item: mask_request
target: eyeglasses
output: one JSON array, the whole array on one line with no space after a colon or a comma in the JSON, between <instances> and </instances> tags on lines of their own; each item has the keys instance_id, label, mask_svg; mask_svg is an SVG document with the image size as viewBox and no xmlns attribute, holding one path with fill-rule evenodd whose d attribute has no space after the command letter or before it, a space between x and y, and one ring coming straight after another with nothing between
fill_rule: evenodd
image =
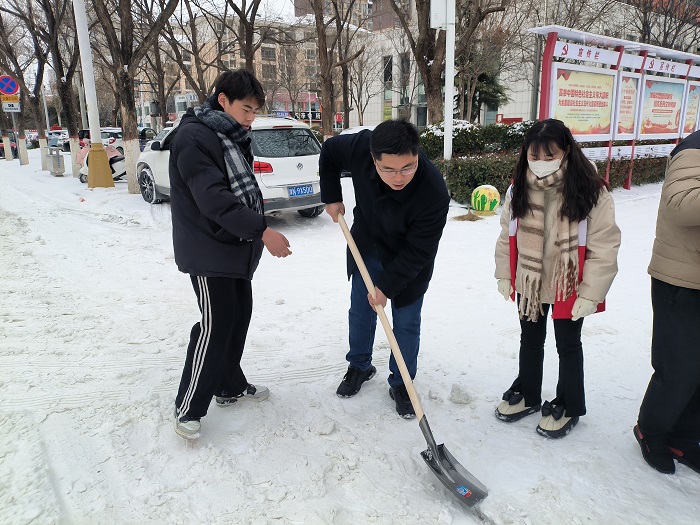
<instances>
[{"instance_id":1,"label":"eyeglasses","mask_svg":"<svg viewBox=\"0 0 700 525\"><path fill-rule=\"evenodd\" d=\"M414 165L406 167L400 170L386 169L379 167L375 161L375 166L377 171L382 173L386 175L397 175L399 174L404 175L408 175L416 171L419 163L415 163Z\"/></svg>"}]
</instances>

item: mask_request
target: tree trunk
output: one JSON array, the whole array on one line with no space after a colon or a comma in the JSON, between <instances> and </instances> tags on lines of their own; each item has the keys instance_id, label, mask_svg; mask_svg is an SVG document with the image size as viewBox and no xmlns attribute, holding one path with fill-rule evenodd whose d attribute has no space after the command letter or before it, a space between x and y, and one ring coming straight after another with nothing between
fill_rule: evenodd
<instances>
[{"instance_id":1,"label":"tree trunk","mask_svg":"<svg viewBox=\"0 0 700 525\"><path fill-rule=\"evenodd\" d=\"M118 85L123 86L122 93L120 99L120 112L122 123L124 150L127 169L127 174L128 192L134 194L140 192L136 175L136 168L139 150L137 131L137 117L135 105L134 88L133 76L129 72L122 69L118 77Z\"/></svg>"},{"instance_id":2,"label":"tree trunk","mask_svg":"<svg viewBox=\"0 0 700 525\"><path fill-rule=\"evenodd\" d=\"M460 98L459 107L459 114L461 119L465 119L465 89L464 76L463 72L460 72L459 77L459 100Z\"/></svg>"},{"instance_id":3,"label":"tree trunk","mask_svg":"<svg viewBox=\"0 0 700 525\"><path fill-rule=\"evenodd\" d=\"M344 118L343 125L343 129L347 129L349 125L350 115L350 107L351 103L350 98L350 81L349 68L347 63L341 66L342 76L343 102L343 114Z\"/></svg>"}]
</instances>

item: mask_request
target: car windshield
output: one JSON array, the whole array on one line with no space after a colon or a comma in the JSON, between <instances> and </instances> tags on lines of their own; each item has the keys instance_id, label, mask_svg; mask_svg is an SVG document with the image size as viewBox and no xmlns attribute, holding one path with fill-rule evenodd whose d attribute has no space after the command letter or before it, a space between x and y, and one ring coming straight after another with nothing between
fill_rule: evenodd
<instances>
[{"instance_id":1,"label":"car windshield","mask_svg":"<svg viewBox=\"0 0 700 525\"><path fill-rule=\"evenodd\" d=\"M272 129L252 130L252 148L255 156L267 157L272 158L317 155L320 153L320 146L310 130L301 128L278 128Z\"/></svg>"},{"instance_id":2,"label":"car windshield","mask_svg":"<svg viewBox=\"0 0 700 525\"><path fill-rule=\"evenodd\" d=\"M161 132L157 134L153 140L160 141L161 141L171 132L173 128L171 127L166 127L168 128L164 128Z\"/></svg>"}]
</instances>

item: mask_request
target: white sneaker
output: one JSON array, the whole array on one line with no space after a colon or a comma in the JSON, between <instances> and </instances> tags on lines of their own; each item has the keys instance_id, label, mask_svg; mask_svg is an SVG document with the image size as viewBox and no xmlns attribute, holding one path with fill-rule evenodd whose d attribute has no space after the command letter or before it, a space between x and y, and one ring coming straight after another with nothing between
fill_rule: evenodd
<instances>
[{"instance_id":1,"label":"white sneaker","mask_svg":"<svg viewBox=\"0 0 700 525\"><path fill-rule=\"evenodd\" d=\"M264 386L256 386L252 384L248 384L248 386L244 392L235 396L215 396L216 406L223 407L229 406L235 403L240 399L251 399L256 401L260 401L265 399L269 396L270 392L268 388Z\"/></svg>"},{"instance_id":2,"label":"white sneaker","mask_svg":"<svg viewBox=\"0 0 700 525\"><path fill-rule=\"evenodd\" d=\"M201 424L199 419L193 419L186 416L178 416L178 413L176 409L174 421L174 427L177 434L185 439L190 440L198 439L200 436L200 432Z\"/></svg>"}]
</instances>

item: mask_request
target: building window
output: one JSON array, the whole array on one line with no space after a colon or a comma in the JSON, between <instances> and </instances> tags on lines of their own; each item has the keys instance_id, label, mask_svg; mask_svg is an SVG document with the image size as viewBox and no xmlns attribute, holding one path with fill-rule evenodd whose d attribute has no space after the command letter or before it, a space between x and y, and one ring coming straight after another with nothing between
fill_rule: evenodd
<instances>
[{"instance_id":1,"label":"building window","mask_svg":"<svg viewBox=\"0 0 700 525\"><path fill-rule=\"evenodd\" d=\"M392 82L393 78L393 58L390 56L386 56L383 58L384 66L384 83L388 83Z\"/></svg>"},{"instance_id":2,"label":"building window","mask_svg":"<svg viewBox=\"0 0 700 525\"><path fill-rule=\"evenodd\" d=\"M276 80L277 76L277 69L275 65L267 64L262 64L262 75L263 79L268 80Z\"/></svg>"},{"instance_id":3,"label":"building window","mask_svg":"<svg viewBox=\"0 0 700 525\"><path fill-rule=\"evenodd\" d=\"M411 69L410 56L408 52L400 54L399 58L400 62L400 72L401 78L405 81L409 79Z\"/></svg>"},{"instance_id":4,"label":"building window","mask_svg":"<svg viewBox=\"0 0 700 525\"><path fill-rule=\"evenodd\" d=\"M307 65L305 69L306 76L309 78L314 78L317 74L316 66L314 65Z\"/></svg>"},{"instance_id":5,"label":"building window","mask_svg":"<svg viewBox=\"0 0 700 525\"><path fill-rule=\"evenodd\" d=\"M315 60L316 58L316 49L314 48L310 48L312 49L307 48L305 51L307 60Z\"/></svg>"},{"instance_id":6,"label":"building window","mask_svg":"<svg viewBox=\"0 0 700 525\"><path fill-rule=\"evenodd\" d=\"M261 55L263 60L265 60L275 62L276 60L276 49L273 47L262 46L261 51Z\"/></svg>"}]
</instances>

